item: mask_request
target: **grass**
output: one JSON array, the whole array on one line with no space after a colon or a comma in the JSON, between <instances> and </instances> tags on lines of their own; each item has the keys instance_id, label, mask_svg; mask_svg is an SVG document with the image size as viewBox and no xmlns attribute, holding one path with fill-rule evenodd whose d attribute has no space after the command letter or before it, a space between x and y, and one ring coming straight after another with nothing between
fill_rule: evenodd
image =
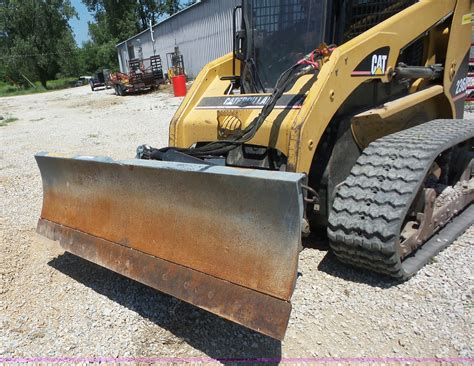
<instances>
[{"instance_id":1,"label":"grass","mask_svg":"<svg viewBox=\"0 0 474 366\"><path fill-rule=\"evenodd\" d=\"M12 117L8 117L8 118L1 120L0 121L0 127L2 127L6 126L10 123L14 122L18 120L18 118Z\"/></svg>"},{"instance_id":2,"label":"grass","mask_svg":"<svg viewBox=\"0 0 474 366\"><path fill-rule=\"evenodd\" d=\"M53 80L47 82L48 89L46 89L38 82L35 83L36 88L31 87L27 88L18 87L4 82L0 82L0 97L14 96L21 95L31 94L63 89L71 87L71 83L78 78L73 78L65 78Z\"/></svg>"}]
</instances>

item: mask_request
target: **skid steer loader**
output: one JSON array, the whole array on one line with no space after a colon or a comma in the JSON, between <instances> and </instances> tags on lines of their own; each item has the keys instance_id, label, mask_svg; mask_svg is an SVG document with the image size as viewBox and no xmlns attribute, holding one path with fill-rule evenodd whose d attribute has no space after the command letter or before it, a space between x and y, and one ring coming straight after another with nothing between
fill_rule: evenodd
<instances>
[{"instance_id":1,"label":"skid steer loader","mask_svg":"<svg viewBox=\"0 0 474 366\"><path fill-rule=\"evenodd\" d=\"M139 147L134 160L116 161L106 157L74 156L40 153L35 156L43 179L44 201L37 232L60 243L67 251L237 323L277 339L283 339L291 311L290 300L297 281L298 258L303 236L324 227L334 256L346 263L404 280L410 277L472 224L474 217L473 143L474 120L462 120L472 23L472 5L470 0L338 0L281 0L277 1L243 0L233 15L239 24L231 53L210 63L202 70L170 123L168 148Z\"/></svg>"}]
</instances>

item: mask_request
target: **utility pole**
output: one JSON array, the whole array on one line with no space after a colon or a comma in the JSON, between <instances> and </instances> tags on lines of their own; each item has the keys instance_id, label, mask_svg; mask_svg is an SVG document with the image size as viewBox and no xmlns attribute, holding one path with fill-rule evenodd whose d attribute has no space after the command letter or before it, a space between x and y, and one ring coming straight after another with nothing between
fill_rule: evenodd
<instances>
[{"instance_id":1,"label":"utility pole","mask_svg":"<svg viewBox=\"0 0 474 366\"><path fill-rule=\"evenodd\" d=\"M152 20L150 18L149 21L149 27L150 33L153 49L153 55L156 55L155 42L154 37L152 24Z\"/></svg>"}]
</instances>

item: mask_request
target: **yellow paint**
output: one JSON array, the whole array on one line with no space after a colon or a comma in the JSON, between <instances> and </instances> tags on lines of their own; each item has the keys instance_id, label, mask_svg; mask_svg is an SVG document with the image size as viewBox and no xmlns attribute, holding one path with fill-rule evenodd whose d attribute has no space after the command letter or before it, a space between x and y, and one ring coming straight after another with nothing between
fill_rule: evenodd
<instances>
[{"instance_id":1,"label":"yellow paint","mask_svg":"<svg viewBox=\"0 0 474 366\"><path fill-rule=\"evenodd\" d=\"M425 49L426 59L432 63L446 58L445 70L447 74L453 63L459 67L468 49L471 35L471 28L462 26L462 17L470 11L471 0L422 0L357 37L339 46L322 66L316 82L311 81L311 76L305 76L299 79L288 93L291 94L306 93L306 99L301 109L285 110L274 110L267 119L250 143L256 145L276 148L288 157L288 170L309 173L314 154L325 130L342 105L360 85L370 80L379 79L385 84L391 81L391 73L385 73L379 68L376 76L351 77L352 72L373 51L386 46L390 46L390 53L386 63L386 70L394 70L397 65L398 57L402 49L426 32L430 31ZM170 127L170 146L188 147L197 142L219 140L218 110L195 109L203 97L224 96L230 84L229 80L221 80L222 76L232 75L232 53L208 64L200 73L187 96L173 118ZM446 75L443 81L443 93L436 98L442 98L438 104L444 107L443 115L452 118L455 109L450 96L451 81ZM235 110L235 116L242 124L241 128L245 128L258 114L261 110ZM449 19L450 15L454 17L451 27L440 28L444 19ZM412 91L416 91L424 87L424 83L418 83L419 88ZM237 61L236 70L240 72L240 65ZM375 106L367 105L367 111Z\"/></svg>"},{"instance_id":2,"label":"yellow paint","mask_svg":"<svg viewBox=\"0 0 474 366\"><path fill-rule=\"evenodd\" d=\"M462 18L462 24L464 25L474 23L474 13L469 13L471 14L465 14Z\"/></svg>"},{"instance_id":3,"label":"yellow paint","mask_svg":"<svg viewBox=\"0 0 474 366\"><path fill-rule=\"evenodd\" d=\"M374 74L375 75L384 75L384 74L383 70L379 67L380 68L377 68Z\"/></svg>"}]
</instances>

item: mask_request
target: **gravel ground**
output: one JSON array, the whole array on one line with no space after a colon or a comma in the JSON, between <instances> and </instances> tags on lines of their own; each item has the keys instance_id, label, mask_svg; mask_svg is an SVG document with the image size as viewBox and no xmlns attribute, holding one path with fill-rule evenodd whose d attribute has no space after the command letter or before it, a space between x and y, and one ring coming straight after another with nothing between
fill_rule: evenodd
<instances>
[{"instance_id":1,"label":"gravel ground","mask_svg":"<svg viewBox=\"0 0 474 366\"><path fill-rule=\"evenodd\" d=\"M86 87L42 94L0 99L0 115L16 116L17 121L0 128L0 199L1 205L0 228L0 357L207 357L216 358L263 357L474 357L473 314L473 287L474 226L416 276L404 284L389 282L371 274L353 270L338 263L326 250L309 248L300 255L300 275L293 298L293 310L285 340L281 343L231 323L64 252L55 245L36 236L35 227L41 208L41 179L32 154L42 150L107 155L116 158L130 158L139 144L166 145L169 121L181 100L164 92L120 98L113 96L110 89L93 93Z\"/></svg>"}]
</instances>

